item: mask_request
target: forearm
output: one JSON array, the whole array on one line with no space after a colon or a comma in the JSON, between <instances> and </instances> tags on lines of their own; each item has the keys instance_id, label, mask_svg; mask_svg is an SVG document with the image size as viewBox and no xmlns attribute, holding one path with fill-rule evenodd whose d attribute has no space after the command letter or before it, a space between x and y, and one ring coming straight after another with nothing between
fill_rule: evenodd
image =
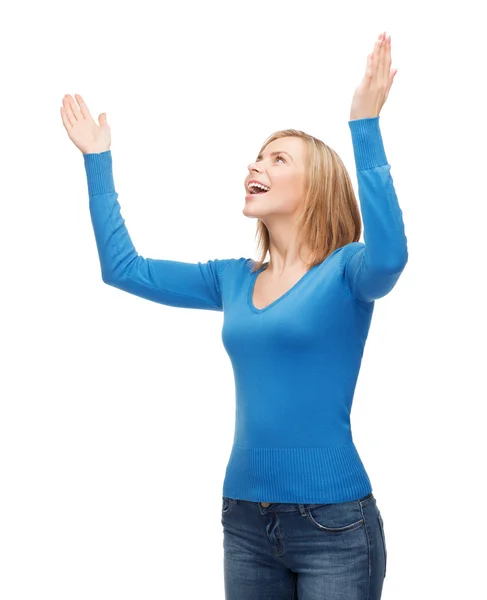
<instances>
[{"instance_id":1,"label":"forearm","mask_svg":"<svg viewBox=\"0 0 487 600\"><path fill-rule=\"evenodd\" d=\"M347 265L347 276L351 287L357 297L365 301L370 301L386 294L394 286L408 259L407 241L402 213L394 187L379 127L379 117L369 119L359 120L349 122L352 136L358 183L358 190L364 227L364 236L365 246L349 258Z\"/></svg>"}]
</instances>

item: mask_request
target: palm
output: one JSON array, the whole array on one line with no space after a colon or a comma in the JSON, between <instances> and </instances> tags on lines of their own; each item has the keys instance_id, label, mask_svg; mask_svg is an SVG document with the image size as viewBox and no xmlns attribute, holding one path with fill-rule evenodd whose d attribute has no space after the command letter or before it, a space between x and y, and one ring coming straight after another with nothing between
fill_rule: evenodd
<instances>
[{"instance_id":1,"label":"palm","mask_svg":"<svg viewBox=\"0 0 487 600\"><path fill-rule=\"evenodd\" d=\"M391 68L391 40L390 36L386 37L385 32L380 34L375 44L373 52L368 55L366 71L362 80L356 89L352 101L350 116L350 120L366 118L370 118L378 116L387 98L397 70Z\"/></svg>"},{"instance_id":2,"label":"palm","mask_svg":"<svg viewBox=\"0 0 487 600\"><path fill-rule=\"evenodd\" d=\"M111 140L111 136L110 129L106 121L106 116L104 112L99 116L100 126L95 122L81 96L75 93L79 106L68 93L63 99L63 105L61 112L64 125L69 137L83 154L104 152L110 148Z\"/></svg>"}]
</instances>

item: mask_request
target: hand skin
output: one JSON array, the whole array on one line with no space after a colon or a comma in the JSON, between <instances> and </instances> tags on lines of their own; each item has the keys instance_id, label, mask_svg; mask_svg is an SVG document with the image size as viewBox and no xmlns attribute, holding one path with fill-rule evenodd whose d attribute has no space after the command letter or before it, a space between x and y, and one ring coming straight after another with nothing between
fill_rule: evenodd
<instances>
[{"instance_id":1,"label":"hand skin","mask_svg":"<svg viewBox=\"0 0 487 600\"><path fill-rule=\"evenodd\" d=\"M61 115L64 126L70 139L83 154L98 153L104 152L110 149L111 141L111 135L110 128L107 122L106 113L101 113L98 118L99 124L94 121L83 99L79 94L75 94L76 102L71 95L66 94L62 100Z\"/></svg>"},{"instance_id":2,"label":"hand skin","mask_svg":"<svg viewBox=\"0 0 487 600\"><path fill-rule=\"evenodd\" d=\"M387 98L395 76L398 69L391 69L391 37L382 32L379 36L375 43L373 52L368 55L366 71L361 82L355 91L352 102L350 116L350 120L354 120L368 118L373 118L378 116Z\"/></svg>"}]
</instances>

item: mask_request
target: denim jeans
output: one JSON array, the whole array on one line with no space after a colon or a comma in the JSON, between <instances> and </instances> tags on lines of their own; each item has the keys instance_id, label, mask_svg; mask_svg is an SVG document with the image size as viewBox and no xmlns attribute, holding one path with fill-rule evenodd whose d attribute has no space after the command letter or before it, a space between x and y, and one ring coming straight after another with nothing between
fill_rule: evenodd
<instances>
[{"instance_id":1,"label":"denim jeans","mask_svg":"<svg viewBox=\"0 0 487 600\"><path fill-rule=\"evenodd\" d=\"M387 555L383 521L374 494L370 494L362 498L346 502L322 504L263 503L222 497L222 512L225 600L380 600L386 571Z\"/></svg>"}]
</instances>

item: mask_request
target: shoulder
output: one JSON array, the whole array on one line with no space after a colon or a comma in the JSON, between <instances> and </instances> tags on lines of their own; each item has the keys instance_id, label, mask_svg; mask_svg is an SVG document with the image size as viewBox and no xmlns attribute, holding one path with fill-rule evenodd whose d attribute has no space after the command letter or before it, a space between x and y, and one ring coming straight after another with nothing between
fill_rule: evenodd
<instances>
[{"instance_id":1,"label":"shoulder","mask_svg":"<svg viewBox=\"0 0 487 600\"><path fill-rule=\"evenodd\" d=\"M345 268L346 264L351 257L352 256L361 250L365 248L365 244L362 242L352 242L348 244L339 249L340 261L340 269L342 270Z\"/></svg>"},{"instance_id":2,"label":"shoulder","mask_svg":"<svg viewBox=\"0 0 487 600\"><path fill-rule=\"evenodd\" d=\"M242 257L238 258L216 259L215 260L219 277L223 277L234 276L244 270L251 268L251 263L252 259Z\"/></svg>"},{"instance_id":3,"label":"shoulder","mask_svg":"<svg viewBox=\"0 0 487 600\"><path fill-rule=\"evenodd\" d=\"M362 249L365 248L365 244L361 242L351 242L343 246L338 247L333 251L323 260L322 265L329 263L333 264L335 266L333 268L343 269L350 257Z\"/></svg>"}]
</instances>

